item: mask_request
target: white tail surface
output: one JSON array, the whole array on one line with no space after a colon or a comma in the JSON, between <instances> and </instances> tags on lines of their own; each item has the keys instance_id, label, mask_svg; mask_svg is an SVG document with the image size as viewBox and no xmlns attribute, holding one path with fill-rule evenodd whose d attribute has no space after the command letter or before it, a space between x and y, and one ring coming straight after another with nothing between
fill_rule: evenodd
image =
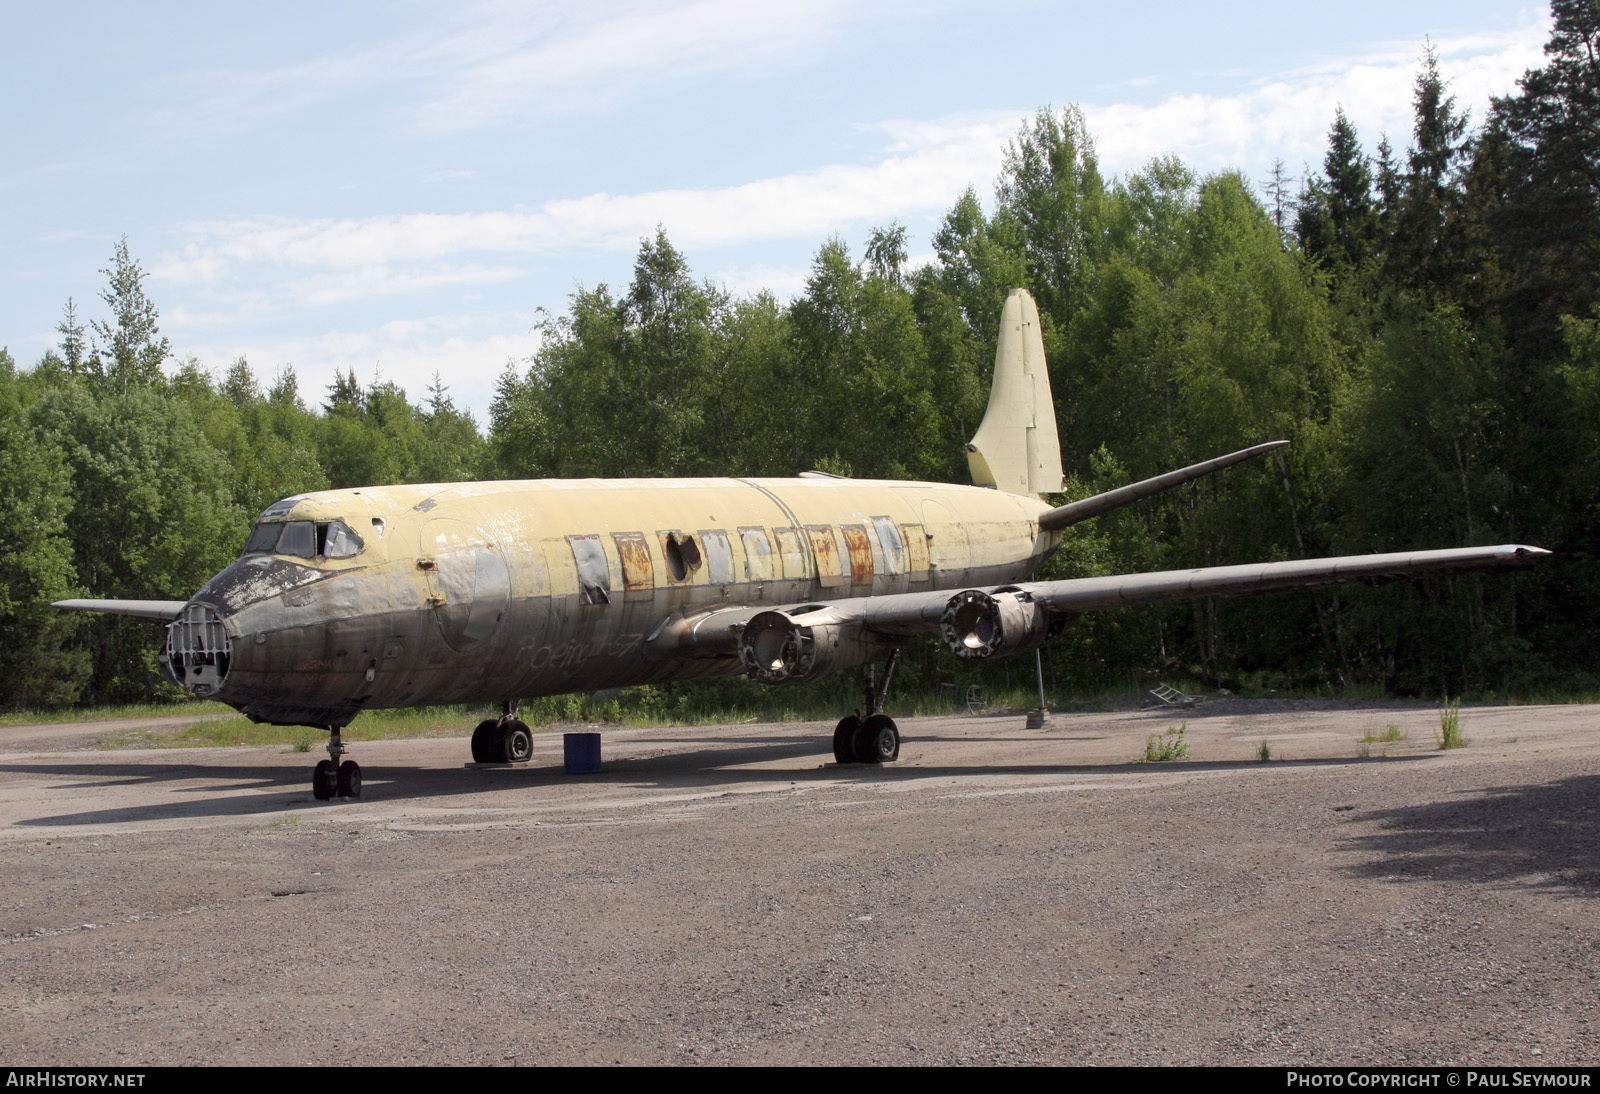
<instances>
[{"instance_id":1,"label":"white tail surface","mask_svg":"<svg viewBox=\"0 0 1600 1094\"><path fill-rule=\"evenodd\" d=\"M1002 313L993 381L986 414L967 449L973 483L1023 495L1042 495L1060 491L1063 481L1059 440L1037 306L1028 291L1016 288L1009 294Z\"/></svg>"}]
</instances>

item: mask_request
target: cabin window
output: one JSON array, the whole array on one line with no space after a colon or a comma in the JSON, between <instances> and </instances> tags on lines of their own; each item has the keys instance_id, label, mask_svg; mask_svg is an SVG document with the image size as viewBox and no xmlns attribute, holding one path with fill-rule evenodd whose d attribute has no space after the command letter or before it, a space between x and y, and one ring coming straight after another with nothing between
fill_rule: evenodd
<instances>
[{"instance_id":1,"label":"cabin window","mask_svg":"<svg viewBox=\"0 0 1600 1094\"><path fill-rule=\"evenodd\" d=\"M764 528L758 527L742 527L738 531L746 555L747 575L749 580L755 582L763 582L774 580L778 575L770 541Z\"/></svg>"},{"instance_id":2,"label":"cabin window","mask_svg":"<svg viewBox=\"0 0 1600 1094\"><path fill-rule=\"evenodd\" d=\"M609 566L600 537L596 535L566 536L573 553L577 570L579 588L583 601L588 604L608 604L611 585Z\"/></svg>"},{"instance_id":3,"label":"cabin window","mask_svg":"<svg viewBox=\"0 0 1600 1094\"><path fill-rule=\"evenodd\" d=\"M800 534L795 528L783 527L774 529L782 562L783 577L790 579L803 579L809 576L805 553Z\"/></svg>"},{"instance_id":4,"label":"cabin window","mask_svg":"<svg viewBox=\"0 0 1600 1094\"><path fill-rule=\"evenodd\" d=\"M720 530L701 530L700 537L707 565L708 579L711 584L718 585L732 584L738 580L735 568L733 552L727 532Z\"/></svg>"},{"instance_id":5,"label":"cabin window","mask_svg":"<svg viewBox=\"0 0 1600 1094\"><path fill-rule=\"evenodd\" d=\"M654 589L654 569L645 536L640 532L613 533L621 566L626 600L651 599Z\"/></svg>"},{"instance_id":6,"label":"cabin window","mask_svg":"<svg viewBox=\"0 0 1600 1094\"><path fill-rule=\"evenodd\" d=\"M847 546L850 565L851 584L855 586L871 586L873 578L873 561L871 547L866 531L862 526L846 525L840 527Z\"/></svg>"},{"instance_id":7,"label":"cabin window","mask_svg":"<svg viewBox=\"0 0 1600 1094\"><path fill-rule=\"evenodd\" d=\"M871 522L882 549L883 571L886 575L903 574L906 570L906 550L899 530L892 519L888 517L872 517Z\"/></svg>"},{"instance_id":8,"label":"cabin window","mask_svg":"<svg viewBox=\"0 0 1600 1094\"><path fill-rule=\"evenodd\" d=\"M818 582L822 588L836 588L846 584L842 561L834 529L828 525L807 525L806 530L812 548Z\"/></svg>"},{"instance_id":9,"label":"cabin window","mask_svg":"<svg viewBox=\"0 0 1600 1094\"><path fill-rule=\"evenodd\" d=\"M687 581L695 570L701 566L702 562L701 552L693 537L677 531L660 531L658 534L670 579L674 582L681 583Z\"/></svg>"}]
</instances>

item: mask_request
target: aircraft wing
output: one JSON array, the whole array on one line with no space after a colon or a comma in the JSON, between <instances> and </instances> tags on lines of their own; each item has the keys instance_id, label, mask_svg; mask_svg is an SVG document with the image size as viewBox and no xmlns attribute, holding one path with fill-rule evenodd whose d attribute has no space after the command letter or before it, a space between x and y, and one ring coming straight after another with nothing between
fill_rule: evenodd
<instances>
[{"instance_id":1,"label":"aircraft wing","mask_svg":"<svg viewBox=\"0 0 1600 1094\"><path fill-rule=\"evenodd\" d=\"M186 601L83 599L74 599L53 602L52 607L65 610L83 611L166 620L170 621L178 616L185 606Z\"/></svg>"},{"instance_id":2,"label":"aircraft wing","mask_svg":"<svg viewBox=\"0 0 1600 1094\"><path fill-rule=\"evenodd\" d=\"M748 662L766 662L755 646L757 630L769 632L775 651L785 632L841 636L851 632L894 639L938 632L956 649L964 642L972 657L1010 651L1003 646L1040 635L1052 616L1072 616L1085 611L1205 597L1239 597L1303 591L1344 584L1480 572L1503 572L1530 568L1550 551L1524 544L1353 556L1012 584L982 588L883 595L776 607L735 606L663 621L645 643L653 656L723 657L740 656Z\"/></svg>"}]
</instances>

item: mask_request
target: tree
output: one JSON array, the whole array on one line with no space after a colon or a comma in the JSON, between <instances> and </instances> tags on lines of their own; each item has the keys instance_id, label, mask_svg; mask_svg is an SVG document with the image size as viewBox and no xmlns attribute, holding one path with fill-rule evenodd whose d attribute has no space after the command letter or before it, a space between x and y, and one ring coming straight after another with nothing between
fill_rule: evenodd
<instances>
[{"instance_id":1,"label":"tree","mask_svg":"<svg viewBox=\"0 0 1600 1094\"><path fill-rule=\"evenodd\" d=\"M1322 176L1309 178L1301 197L1296 229L1303 251L1309 257L1331 267L1356 267L1376 254L1379 241L1379 219L1372 195L1372 173L1370 161L1362 150L1357 133L1340 106L1330 131Z\"/></svg>"},{"instance_id":2,"label":"tree","mask_svg":"<svg viewBox=\"0 0 1600 1094\"><path fill-rule=\"evenodd\" d=\"M1561 355L1560 315L1586 316L1600 295L1594 271L1600 260L1600 82L1600 10L1587 0L1553 0L1554 29L1545 49L1546 65L1527 72L1519 82L1519 93L1494 101L1491 121L1503 131L1510 157L1506 201L1495 222L1503 253L1516 274L1506 309L1511 342L1525 351L1552 358Z\"/></svg>"},{"instance_id":3,"label":"tree","mask_svg":"<svg viewBox=\"0 0 1600 1094\"><path fill-rule=\"evenodd\" d=\"M1094 144L1080 109L1071 105L1058 113L1042 109L1009 145L996 191L995 228L1011 234L1027 259L1027 286L1059 330L1065 328L1090 288L1106 247L1102 218L1107 189L1100 173Z\"/></svg>"},{"instance_id":4,"label":"tree","mask_svg":"<svg viewBox=\"0 0 1600 1094\"><path fill-rule=\"evenodd\" d=\"M93 374L119 392L126 393L132 389L157 383L162 379L161 367L171 353L168 339L160 337L157 322L159 314L153 302L145 295L143 284L146 274L130 255L126 235L115 245L112 268L100 271L110 279L101 296L112 312L112 322L94 321L92 327L98 340L93 352Z\"/></svg>"},{"instance_id":5,"label":"tree","mask_svg":"<svg viewBox=\"0 0 1600 1094\"><path fill-rule=\"evenodd\" d=\"M30 408L27 419L36 444L59 448L72 502L65 524L78 581L90 597L185 600L236 555L249 524L246 515L233 499L227 461L208 441L183 398L149 386L122 392L70 385L48 393ZM93 670L84 696L95 703L148 701L163 691L154 658L161 642L160 626L122 617L102 617L86 623L86 640Z\"/></svg>"},{"instance_id":6,"label":"tree","mask_svg":"<svg viewBox=\"0 0 1600 1094\"><path fill-rule=\"evenodd\" d=\"M1462 272L1461 208L1462 198L1458 176L1465 150L1466 115L1458 113L1439 68L1436 51L1429 44L1413 88L1414 132L1388 256L1388 277L1400 287L1417 293L1451 295Z\"/></svg>"},{"instance_id":7,"label":"tree","mask_svg":"<svg viewBox=\"0 0 1600 1094\"><path fill-rule=\"evenodd\" d=\"M70 373L74 375L81 375L84 371L86 350L85 329L78 317L73 300L69 296L63 311L63 318L56 328L63 338L60 344L61 355Z\"/></svg>"},{"instance_id":8,"label":"tree","mask_svg":"<svg viewBox=\"0 0 1600 1094\"><path fill-rule=\"evenodd\" d=\"M1280 158L1275 158L1270 173L1263 187L1269 213L1280 236L1287 240L1296 204L1291 188L1296 179L1288 174L1286 162Z\"/></svg>"},{"instance_id":9,"label":"tree","mask_svg":"<svg viewBox=\"0 0 1600 1094\"><path fill-rule=\"evenodd\" d=\"M0 480L6 487L0 494L0 707L57 705L75 700L86 681L87 655L71 646L82 621L49 607L51 601L71 596L77 591L66 518L71 506L65 462L58 446L35 436L23 418L14 361L0 348Z\"/></svg>"}]
</instances>

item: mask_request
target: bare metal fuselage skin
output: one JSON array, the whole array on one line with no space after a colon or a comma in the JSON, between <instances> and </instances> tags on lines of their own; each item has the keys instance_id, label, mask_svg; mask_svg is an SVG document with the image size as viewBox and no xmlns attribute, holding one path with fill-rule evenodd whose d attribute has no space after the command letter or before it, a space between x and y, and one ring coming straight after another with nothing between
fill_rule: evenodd
<instances>
[{"instance_id":1,"label":"bare metal fuselage skin","mask_svg":"<svg viewBox=\"0 0 1600 1094\"><path fill-rule=\"evenodd\" d=\"M318 492L268 510L275 521L342 521L365 541L360 552L347 559L247 554L207 584L191 601L184 618L204 617L226 634L227 657L216 674L181 679L189 688L233 705L257 721L342 726L364 709L512 699L738 673L743 665L726 644L698 644L696 623L725 609L795 605L846 598L1003 584L1028 577L1059 540L1057 532L1039 532L1038 519L1049 505L1033 497L958 485L803 477L798 479L570 480L399 486Z\"/></svg>"}]
</instances>

